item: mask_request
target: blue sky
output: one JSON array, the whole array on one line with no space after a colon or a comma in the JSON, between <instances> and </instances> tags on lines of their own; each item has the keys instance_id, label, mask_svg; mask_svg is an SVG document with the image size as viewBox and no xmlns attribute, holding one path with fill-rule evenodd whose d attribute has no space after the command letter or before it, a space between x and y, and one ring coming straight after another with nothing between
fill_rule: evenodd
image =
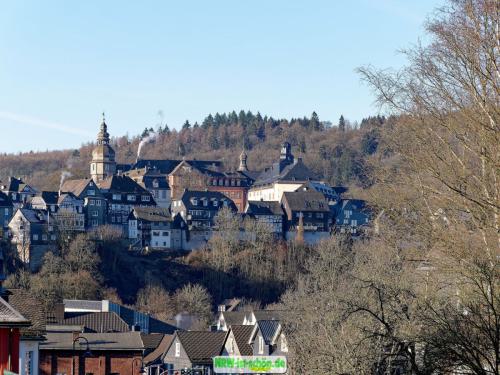
<instances>
[{"instance_id":1,"label":"blue sky","mask_svg":"<svg viewBox=\"0 0 500 375\"><path fill-rule=\"evenodd\" d=\"M200 121L209 113L243 109L286 118L308 115L315 110L322 119L336 122L341 114L353 121L377 112L369 88L362 84L354 68L369 64L379 67L399 67L405 62L398 50L409 46L424 36L423 23L434 8L443 4L441 0L326 0L128 1L43 1L4 0L0 5L0 152L72 148L95 138L103 110L112 135L138 134L143 128L158 123L158 110L163 111L165 120L170 127L179 127L185 120Z\"/></svg>"}]
</instances>

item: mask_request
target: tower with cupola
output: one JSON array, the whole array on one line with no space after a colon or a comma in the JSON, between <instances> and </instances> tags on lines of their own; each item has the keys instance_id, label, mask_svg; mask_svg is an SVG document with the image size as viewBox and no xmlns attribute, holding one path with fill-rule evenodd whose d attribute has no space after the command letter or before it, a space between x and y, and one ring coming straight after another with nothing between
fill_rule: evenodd
<instances>
[{"instance_id":1,"label":"tower with cupola","mask_svg":"<svg viewBox=\"0 0 500 375\"><path fill-rule=\"evenodd\" d=\"M110 136L107 130L107 125L103 114L103 118L97 138L97 145L92 152L92 160L90 166L90 173L91 177L94 181L99 182L116 173L116 169L115 152L110 145Z\"/></svg>"}]
</instances>

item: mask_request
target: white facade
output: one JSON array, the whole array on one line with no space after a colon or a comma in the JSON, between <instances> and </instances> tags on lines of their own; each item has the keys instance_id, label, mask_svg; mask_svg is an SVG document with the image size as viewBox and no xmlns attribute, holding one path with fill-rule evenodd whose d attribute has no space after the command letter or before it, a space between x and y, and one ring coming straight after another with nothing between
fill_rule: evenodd
<instances>
[{"instance_id":1,"label":"white facade","mask_svg":"<svg viewBox=\"0 0 500 375\"><path fill-rule=\"evenodd\" d=\"M39 341L33 340L26 340L20 339L19 358L19 375L39 375Z\"/></svg>"},{"instance_id":2,"label":"white facade","mask_svg":"<svg viewBox=\"0 0 500 375\"><path fill-rule=\"evenodd\" d=\"M282 198L284 192L292 192L296 191L299 187L303 185L303 182L276 182L271 185L253 187L249 190L248 195L248 201L275 201L280 202Z\"/></svg>"}]
</instances>

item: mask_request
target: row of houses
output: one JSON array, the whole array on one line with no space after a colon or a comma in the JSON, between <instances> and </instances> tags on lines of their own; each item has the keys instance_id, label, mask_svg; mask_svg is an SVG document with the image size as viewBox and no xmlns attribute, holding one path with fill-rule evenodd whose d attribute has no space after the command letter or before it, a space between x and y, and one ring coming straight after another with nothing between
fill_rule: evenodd
<instances>
[{"instance_id":1,"label":"row of houses","mask_svg":"<svg viewBox=\"0 0 500 375\"><path fill-rule=\"evenodd\" d=\"M138 374L159 375L164 373L180 375L188 368L194 374L212 375L214 357L233 358L243 356L267 357L271 356L288 357L288 346L282 323L285 311L259 310L235 311L239 300L233 299L229 311L222 305L213 325L208 329L200 329L196 318L187 314L181 314L166 322L155 319L149 315L106 300L100 301L66 300L49 308L23 290L0 290L0 373L8 372L23 375L83 374Z\"/></svg>"},{"instance_id":2,"label":"row of houses","mask_svg":"<svg viewBox=\"0 0 500 375\"><path fill-rule=\"evenodd\" d=\"M58 191L39 191L19 178L12 177L5 183L0 183L0 223L3 237L9 236L24 258L35 259L44 252L44 248L63 234L83 232L106 224L121 228L133 247L191 250L204 245L213 233L216 215L224 207L243 217L251 217L267 224L276 237L285 240L294 240L300 227L306 242L313 243L336 232L350 232L355 234L368 223L369 215L363 201L343 198L344 188L330 186L319 179L300 159L293 156L290 143L283 143L278 160L263 171L250 171L247 164L247 153L241 152L239 168L235 171L224 171L222 162L215 161L187 160L138 160L132 164L117 164L105 121L103 120L90 165L90 178L74 180L64 180Z\"/></svg>"}]
</instances>

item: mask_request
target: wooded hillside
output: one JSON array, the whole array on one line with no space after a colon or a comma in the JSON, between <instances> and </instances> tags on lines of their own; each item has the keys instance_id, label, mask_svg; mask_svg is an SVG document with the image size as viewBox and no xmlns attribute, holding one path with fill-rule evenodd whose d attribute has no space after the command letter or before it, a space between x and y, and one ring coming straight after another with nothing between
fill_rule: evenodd
<instances>
[{"instance_id":1,"label":"wooded hillside","mask_svg":"<svg viewBox=\"0 0 500 375\"><path fill-rule=\"evenodd\" d=\"M249 169L260 170L275 161L278 156L280 143L286 140L291 143L296 157L302 157L307 165L333 185L346 185L364 187L369 186L371 182L367 172L368 166L367 159L377 151L380 135L380 128L388 121L383 117L372 117L365 119L359 124L351 124L342 117L335 126L325 126L316 113L307 118L284 120L242 111L238 114L234 111L228 114L208 115L200 125L196 123L191 125L187 120L180 130L171 130L161 121L154 126L148 126L140 136L120 136L120 124L108 123L110 131L114 137L112 143L117 155L117 163L131 163L136 160L140 142L144 140L140 157L154 159L176 159L187 158L223 160L227 169L235 169L238 165L238 156L243 148L247 149ZM21 177L38 189L58 189L62 171L69 171L74 178L87 177L91 154L94 144L83 144L79 150L69 150L0 155L0 180L12 175ZM99 127L96 123L96 134Z\"/></svg>"}]
</instances>

